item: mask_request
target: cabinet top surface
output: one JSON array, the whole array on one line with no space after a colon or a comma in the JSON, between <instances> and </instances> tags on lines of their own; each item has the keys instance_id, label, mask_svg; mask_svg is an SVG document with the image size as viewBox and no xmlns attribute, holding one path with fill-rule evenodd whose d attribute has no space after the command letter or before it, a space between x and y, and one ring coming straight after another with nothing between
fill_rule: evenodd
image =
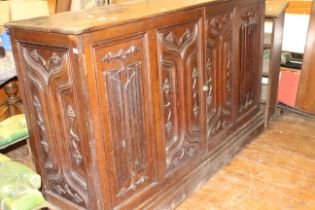
<instances>
[{"instance_id":1,"label":"cabinet top surface","mask_svg":"<svg viewBox=\"0 0 315 210\"><path fill-rule=\"evenodd\" d=\"M121 4L106 5L101 7L97 7L76 12L68 12L42 17L6 23L6 27L13 29L20 29L33 31L52 32L67 34L79 34L102 29L107 28L111 26L133 21L144 18L148 18L183 9L189 8L211 2L224 2L227 0L139 0L137 1L133 1Z\"/></svg>"},{"instance_id":2,"label":"cabinet top surface","mask_svg":"<svg viewBox=\"0 0 315 210\"><path fill-rule=\"evenodd\" d=\"M268 0L266 1L265 10L265 17L274 18L276 18L280 16L285 11L288 6L288 1Z\"/></svg>"}]
</instances>

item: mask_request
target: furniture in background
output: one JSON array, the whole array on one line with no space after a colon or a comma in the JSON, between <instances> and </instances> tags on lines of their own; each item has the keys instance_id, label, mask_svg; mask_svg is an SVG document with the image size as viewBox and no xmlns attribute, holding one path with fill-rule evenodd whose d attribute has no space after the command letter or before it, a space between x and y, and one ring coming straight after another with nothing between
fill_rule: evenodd
<instances>
[{"instance_id":1,"label":"furniture in background","mask_svg":"<svg viewBox=\"0 0 315 210\"><path fill-rule=\"evenodd\" d=\"M3 87L6 94L7 95L6 102L8 108L8 112L9 116L12 116L17 114L24 113L23 105L20 97L18 94L18 89L17 80L14 78L4 84Z\"/></svg>"},{"instance_id":2,"label":"furniture in background","mask_svg":"<svg viewBox=\"0 0 315 210\"><path fill-rule=\"evenodd\" d=\"M308 32L304 55L303 64L301 73L300 78L298 91L296 105L299 108L309 113L314 114L315 114L315 82L314 84L315 76L315 61L314 57L315 53L314 47L315 27L315 4L313 1Z\"/></svg>"},{"instance_id":3,"label":"furniture in background","mask_svg":"<svg viewBox=\"0 0 315 210\"><path fill-rule=\"evenodd\" d=\"M225 164L263 129L263 115L260 110L260 100L263 40L263 18L264 0L208 1L181 0L177 1L158 0L124 5L123 9L115 4L83 11L9 23L8 25L13 40L15 57L28 123L31 127L30 140L37 170L43 178L43 192L48 200L63 209L173 209Z\"/></svg>"},{"instance_id":4,"label":"furniture in background","mask_svg":"<svg viewBox=\"0 0 315 210\"><path fill-rule=\"evenodd\" d=\"M17 115L23 113L23 107L21 99L18 94L18 88L17 83L15 66L13 56L9 49L4 55L6 56L0 58L0 83L1 91L0 98L1 102L0 111L0 149L6 149L2 152L9 156L14 157L14 159L24 163L28 165L32 168L34 168L31 156L32 156L31 151L29 148L29 144L25 141L28 137L28 132L26 124L24 115ZM8 46L5 47L8 49Z\"/></svg>"},{"instance_id":5,"label":"furniture in background","mask_svg":"<svg viewBox=\"0 0 315 210\"><path fill-rule=\"evenodd\" d=\"M110 3L109 0L48 0L49 10L50 8L50 14L52 14L69 11L76 11L82 9L105 5Z\"/></svg>"},{"instance_id":6,"label":"furniture in background","mask_svg":"<svg viewBox=\"0 0 315 210\"><path fill-rule=\"evenodd\" d=\"M297 94L298 87L300 76L300 70L297 70L290 68L281 67L280 78L279 82L278 101L282 103L288 105L292 107L295 107Z\"/></svg>"},{"instance_id":7,"label":"furniture in background","mask_svg":"<svg viewBox=\"0 0 315 210\"><path fill-rule=\"evenodd\" d=\"M311 10L312 0L282 0L284 1L289 3L289 4L286 10L286 13L295 14L310 14ZM280 0L276 0L274 1L278 1Z\"/></svg>"},{"instance_id":8,"label":"furniture in background","mask_svg":"<svg viewBox=\"0 0 315 210\"><path fill-rule=\"evenodd\" d=\"M295 14L310 14L312 2L312 0L267 0L270 1L283 2L288 3L288 5L286 9L286 13Z\"/></svg>"},{"instance_id":9,"label":"furniture in background","mask_svg":"<svg viewBox=\"0 0 315 210\"><path fill-rule=\"evenodd\" d=\"M8 46L10 45L9 36L3 33L3 24L11 20L17 20L36 17L40 16L49 15L48 10L47 1L42 1L31 0L27 1L0 1L0 33L1 35L0 46L7 46L4 58L0 56L0 121L8 117L16 114L23 113L23 108L21 100L18 94L18 88L14 61L13 57L12 52Z\"/></svg>"},{"instance_id":10,"label":"furniture in background","mask_svg":"<svg viewBox=\"0 0 315 210\"><path fill-rule=\"evenodd\" d=\"M282 42L283 34L283 30L285 10L288 6L288 2L282 1L266 1L265 16L265 31L264 44L263 73L262 84L263 82L262 91L262 97L261 101L266 104L264 114L265 122L265 126L267 126L268 122L276 112L278 91L279 80L281 60Z\"/></svg>"},{"instance_id":11,"label":"furniture in background","mask_svg":"<svg viewBox=\"0 0 315 210\"><path fill-rule=\"evenodd\" d=\"M1 97L2 105L0 109L1 117L2 120L7 117L15 115L21 113L23 113L23 109L21 99L18 94L18 87L16 81L16 73L14 61L13 57L12 52L7 52L5 57L1 58L0 59L0 86L2 90L3 88L3 94L1 94Z\"/></svg>"},{"instance_id":12,"label":"furniture in background","mask_svg":"<svg viewBox=\"0 0 315 210\"><path fill-rule=\"evenodd\" d=\"M51 15L57 13L69 11L71 10L71 0L47 0L48 2L49 12Z\"/></svg>"}]
</instances>

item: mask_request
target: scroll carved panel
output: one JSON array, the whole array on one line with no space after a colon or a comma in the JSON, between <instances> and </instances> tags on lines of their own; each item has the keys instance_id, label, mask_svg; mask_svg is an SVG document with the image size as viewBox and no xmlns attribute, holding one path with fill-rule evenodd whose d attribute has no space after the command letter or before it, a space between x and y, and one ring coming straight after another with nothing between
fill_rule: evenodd
<instances>
[{"instance_id":1,"label":"scroll carved panel","mask_svg":"<svg viewBox=\"0 0 315 210\"><path fill-rule=\"evenodd\" d=\"M102 84L101 89L104 96L104 112L108 113L106 122L109 126L110 133L106 136L112 152L109 156L111 171L110 178L112 181L112 195L114 202L118 204L126 198L132 196L151 184L154 178L152 160L152 143L153 139L150 131L151 127L149 112L152 117L151 107L149 104L150 100L149 85L149 71L146 60L147 59L145 51L146 39L142 37L139 37L123 42L114 43L109 46L98 46L95 50L96 57L101 61L98 67L99 79Z\"/></svg>"},{"instance_id":2,"label":"scroll carved panel","mask_svg":"<svg viewBox=\"0 0 315 210\"><path fill-rule=\"evenodd\" d=\"M201 97L200 90L201 82L200 73L201 69L200 62L200 48L198 41L200 30L198 23L189 23L187 24L171 27L159 30L158 35L159 59L160 66L159 70L160 80L161 105L162 109L163 117L162 123L164 126L163 130L164 134L166 161L166 170L167 174L171 174L182 165L201 153L202 149L201 126L202 118L200 104Z\"/></svg>"},{"instance_id":3,"label":"scroll carved panel","mask_svg":"<svg viewBox=\"0 0 315 210\"><path fill-rule=\"evenodd\" d=\"M52 193L62 197L84 208L88 208L89 199L87 186L85 166L82 154L81 143L80 130L77 117L77 102L73 85L73 76L69 66L69 61L68 49L58 48L50 48L27 44L20 44L20 50L22 53L23 64L25 69L26 78L28 81L32 105L33 118L34 138L40 152L40 157L43 163L42 170L44 174L43 181L45 182L43 187Z\"/></svg>"},{"instance_id":4,"label":"scroll carved panel","mask_svg":"<svg viewBox=\"0 0 315 210\"><path fill-rule=\"evenodd\" d=\"M232 17L233 19L232 11L215 16L209 16L206 20L206 56L205 79L205 83L207 88L206 95L206 113L207 135L208 140L220 131L230 125L232 118L232 91L233 71L232 60L233 56L232 31Z\"/></svg>"},{"instance_id":5,"label":"scroll carved panel","mask_svg":"<svg viewBox=\"0 0 315 210\"><path fill-rule=\"evenodd\" d=\"M256 6L251 8L246 8L241 11L240 43L240 71L239 82L240 80L239 89L239 100L240 106L238 110L240 115L250 109L255 103L256 93L256 81L258 71L257 70L259 65L258 56L259 38L258 21L257 23L258 11Z\"/></svg>"}]
</instances>

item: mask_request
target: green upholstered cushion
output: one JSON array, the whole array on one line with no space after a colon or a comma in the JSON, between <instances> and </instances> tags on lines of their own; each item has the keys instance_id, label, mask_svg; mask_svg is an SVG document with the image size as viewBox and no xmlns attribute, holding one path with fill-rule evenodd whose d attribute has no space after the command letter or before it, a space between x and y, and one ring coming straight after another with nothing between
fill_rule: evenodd
<instances>
[{"instance_id":1,"label":"green upholstered cushion","mask_svg":"<svg viewBox=\"0 0 315 210\"><path fill-rule=\"evenodd\" d=\"M28 138L29 135L25 117L24 113L19 115L16 115L5 120L0 123L0 149L2 149L22 140Z\"/></svg>"},{"instance_id":2,"label":"green upholstered cushion","mask_svg":"<svg viewBox=\"0 0 315 210\"><path fill-rule=\"evenodd\" d=\"M4 179L12 178L12 177L16 180L22 181L29 184L30 186L34 188L39 189L41 185L41 177L36 173L32 170L23 164L13 161L9 159L10 160L5 160L0 162L0 185L5 183Z\"/></svg>"},{"instance_id":3,"label":"green upholstered cushion","mask_svg":"<svg viewBox=\"0 0 315 210\"><path fill-rule=\"evenodd\" d=\"M0 153L0 162L7 161L11 159L5 155L4 155Z\"/></svg>"},{"instance_id":4,"label":"green upholstered cushion","mask_svg":"<svg viewBox=\"0 0 315 210\"><path fill-rule=\"evenodd\" d=\"M7 198L3 203L3 210L30 210L39 209L45 206L44 205L45 201L41 193L37 190L28 190L27 192L23 193L20 194L20 195L13 198Z\"/></svg>"},{"instance_id":5,"label":"green upholstered cushion","mask_svg":"<svg viewBox=\"0 0 315 210\"><path fill-rule=\"evenodd\" d=\"M41 179L39 175L34 172L29 168L22 164L11 160L0 154L0 209L7 210L30 210L35 209L43 205L45 201L42 195L38 189L41 185Z\"/></svg>"}]
</instances>

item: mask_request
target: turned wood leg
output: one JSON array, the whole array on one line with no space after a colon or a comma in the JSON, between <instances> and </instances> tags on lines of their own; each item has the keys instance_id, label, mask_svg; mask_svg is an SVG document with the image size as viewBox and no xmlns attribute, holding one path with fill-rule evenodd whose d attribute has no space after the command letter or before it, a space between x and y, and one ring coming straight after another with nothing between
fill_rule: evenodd
<instances>
[{"instance_id":1,"label":"turned wood leg","mask_svg":"<svg viewBox=\"0 0 315 210\"><path fill-rule=\"evenodd\" d=\"M18 91L18 87L15 81L10 81L4 85L4 89L7 96L8 96L6 101L8 108L9 115L12 116L16 114L17 114L17 109L18 107L19 111L22 111L22 103L21 98L17 95Z\"/></svg>"}]
</instances>

